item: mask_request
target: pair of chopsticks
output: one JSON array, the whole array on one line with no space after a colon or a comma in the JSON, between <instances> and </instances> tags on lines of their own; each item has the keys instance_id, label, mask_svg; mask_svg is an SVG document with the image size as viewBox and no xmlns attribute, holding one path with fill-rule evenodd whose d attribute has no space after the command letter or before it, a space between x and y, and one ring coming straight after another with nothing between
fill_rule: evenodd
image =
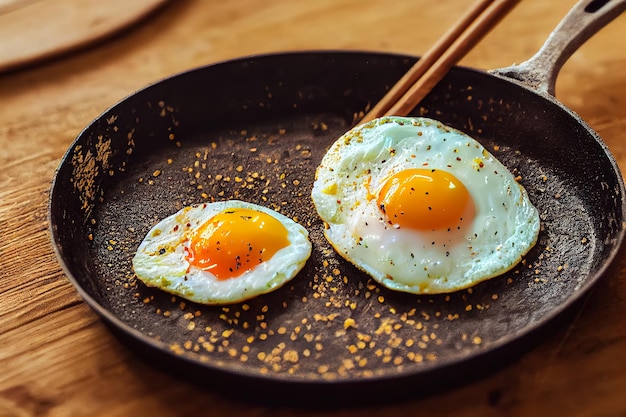
<instances>
[{"instance_id":1,"label":"pair of chopsticks","mask_svg":"<svg viewBox=\"0 0 626 417\"><path fill-rule=\"evenodd\" d=\"M461 18L456 24L445 33L387 93L365 116L360 122L363 123L385 115L406 116L426 96L454 65L474 47L520 0L478 0Z\"/></svg>"}]
</instances>

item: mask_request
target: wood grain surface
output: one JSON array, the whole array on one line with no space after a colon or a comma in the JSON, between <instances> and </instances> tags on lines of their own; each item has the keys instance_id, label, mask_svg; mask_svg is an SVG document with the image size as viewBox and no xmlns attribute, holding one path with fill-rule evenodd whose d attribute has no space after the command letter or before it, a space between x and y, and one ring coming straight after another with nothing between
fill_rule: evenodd
<instances>
[{"instance_id":1,"label":"wood grain surface","mask_svg":"<svg viewBox=\"0 0 626 417\"><path fill-rule=\"evenodd\" d=\"M273 408L237 401L161 373L138 359L134 352L121 345L82 300L62 272L48 238L47 203L50 182L62 156L81 129L113 103L145 85L189 68L249 54L308 49L350 49L399 52L420 55L468 8L472 1L375 0L260 1L175 0L133 27L100 44L22 70L0 74L0 416L180 416L184 415L231 416L384 416L407 415L466 416L626 416L626 263L623 249L609 274L597 285L573 320L519 359L486 378L452 390L424 398L373 407L319 411L284 407ZM622 170L626 170L626 32L626 16L621 16L589 41L565 64L557 84L556 96L588 122L606 141ZM524 0L461 63L482 69L503 67L530 57L573 4L573 0Z\"/></svg>"},{"instance_id":2,"label":"wood grain surface","mask_svg":"<svg viewBox=\"0 0 626 417\"><path fill-rule=\"evenodd\" d=\"M138 21L163 4L165 0L137 0L130 2L123 0L116 0L104 2L93 0L0 0L0 7L0 45L0 71L15 69L41 61L96 42L114 34L118 31Z\"/></svg>"}]
</instances>

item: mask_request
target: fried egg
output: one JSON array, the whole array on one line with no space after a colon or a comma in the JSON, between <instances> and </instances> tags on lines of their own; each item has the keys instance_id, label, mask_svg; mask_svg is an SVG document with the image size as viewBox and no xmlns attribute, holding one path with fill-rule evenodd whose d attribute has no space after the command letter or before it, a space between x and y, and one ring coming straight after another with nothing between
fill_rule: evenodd
<instances>
[{"instance_id":1,"label":"fried egg","mask_svg":"<svg viewBox=\"0 0 626 417\"><path fill-rule=\"evenodd\" d=\"M459 131L428 118L384 117L353 128L333 143L318 166L311 196L318 214L325 223L325 237L340 255L390 289L418 294L450 292L467 288L512 269L536 243L540 226L539 212L530 201L526 191L506 168L476 140Z\"/></svg>"},{"instance_id":2,"label":"fried egg","mask_svg":"<svg viewBox=\"0 0 626 417\"><path fill-rule=\"evenodd\" d=\"M310 255L312 247L306 229L291 219L273 210L247 202L233 200L188 206L157 223L147 234L139 246L132 262L135 275L148 286L155 287L198 303L213 305L239 302L275 290L293 278L302 269Z\"/></svg>"}]
</instances>

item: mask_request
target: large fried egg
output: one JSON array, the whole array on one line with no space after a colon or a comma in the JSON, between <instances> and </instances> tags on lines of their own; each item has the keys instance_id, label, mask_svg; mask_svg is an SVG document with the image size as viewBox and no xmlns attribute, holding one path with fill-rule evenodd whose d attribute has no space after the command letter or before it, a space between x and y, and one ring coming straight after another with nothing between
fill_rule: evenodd
<instances>
[{"instance_id":1,"label":"large fried egg","mask_svg":"<svg viewBox=\"0 0 626 417\"><path fill-rule=\"evenodd\" d=\"M239 302L278 288L296 276L305 264L311 253L311 246L306 229L289 218L273 210L247 202L233 200L186 207L157 223L147 234L139 246L132 262L135 275L148 286L155 287L195 302L212 305Z\"/></svg>"},{"instance_id":2,"label":"large fried egg","mask_svg":"<svg viewBox=\"0 0 626 417\"><path fill-rule=\"evenodd\" d=\"M312 193L312 198L318 213L326 225L325 236L339 254L388 288L417 294L450 292L469 287L512 269L536 243L540 226L539 214L529 199L526 191L506 168L478 142L465 134L429 118L383 117L354 128L338 139L329 149L318 167Z\"/></svg>"}]
</instances>

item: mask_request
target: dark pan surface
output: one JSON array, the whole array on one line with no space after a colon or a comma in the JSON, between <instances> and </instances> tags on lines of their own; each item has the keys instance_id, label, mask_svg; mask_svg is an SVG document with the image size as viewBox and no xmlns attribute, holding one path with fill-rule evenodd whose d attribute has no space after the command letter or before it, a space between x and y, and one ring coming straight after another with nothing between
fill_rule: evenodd
<instances>
[{"instance_id":1,"label":"dark pan surface","mask_svg":"<svg viewBox=\"0 0 626 417\"><path fill-rule=\"evenodd\" d=\"M349 128L416 60L411 57L371 53L319 52L256 57L227 62L185 73L146 88L112 107L83 131L61 162L51 195L50 216L54 243L66 272L87 302L117 331L139 347L201 379L216 373L249 382L328 387L330 392L337 384L372 384L410 378L414 387L427 386L442 379L470 377L462 367L472 361L486 365L522 340L528 339L581 298L607 267L623 238L623 184L618 169L601 140L575 115L556 102L503 79L477 71L456 67L414 113L435 118L471 134L518 176L541 213L542 227L538 243L515 270L468 290L447 295L419 296L397 293L380 287L335 254L322 235L322 226L309 197L315 169L328 146ZM201 306L145 286L133 277L130 260L145 234L157 221L190 204L233 198L259 203L295 218L309 230L314 251L304 270L289 284L273 293L243 303L222 307Z\"/></svg>"}]
</instances>

